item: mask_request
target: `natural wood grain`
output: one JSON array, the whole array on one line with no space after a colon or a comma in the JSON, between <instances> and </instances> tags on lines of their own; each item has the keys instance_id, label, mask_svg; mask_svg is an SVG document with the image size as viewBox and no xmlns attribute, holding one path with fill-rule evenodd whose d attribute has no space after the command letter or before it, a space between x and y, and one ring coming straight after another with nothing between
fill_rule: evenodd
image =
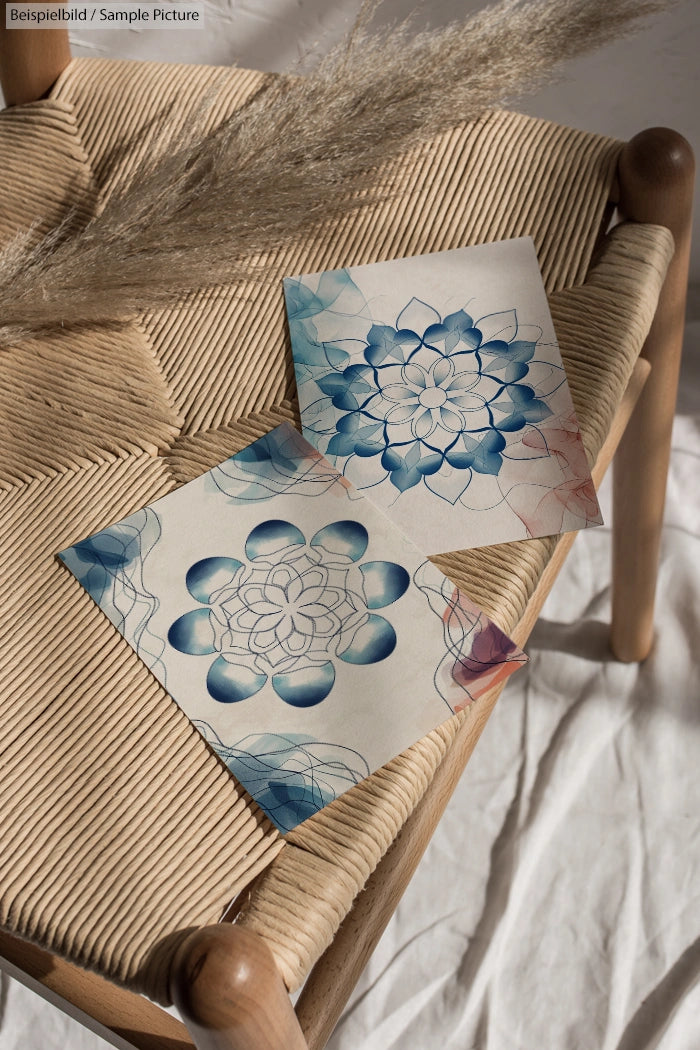
<instances>
[{"instance_id":1,"label":"natural wood grain","mask_svg":"<svg viewBox=\"0 0 700 1050\"><path fill-rule=\"evenodd\" d=\"M6 1L0 4L0 83L6 105L10 106L34 101L46 95L60 74L67 67L71 57L67 29L60 28L44 29L28 29L6 28ZM46 0L51 3L57 3L61 0Z\"/></svg>"},{"instance_id":2,"label":"natural wood grain","mask_svg":"<svg viewBox=\"0 0 700 1050\"><path fill-rule=\"evenodd\" d=\"M653 642L653 612L660 540L683 336L690 244L694 165L693 151L683 137L668 128L652 128L637 135L625 146L619 164L620 208L627 219L666 226L674 236L676 251L668 270L653 323L642 353L652 366L652 378L638 404L619 449L614 463L614 512L612 649L619 660L636 661L647 657Z\"/></svg>"},{"instance_id":3,"label":"natural wood grain","mask_svg":"<svg viewBox=\"0 0 700 1050\"><path fill-rule=\"evenodd\" d=\"M195 1050L184 1024L145 998L118 986L93 973L88 972L23 940L0 930L0 968L119 1049L126 1050Z\"/></svg>"},{"instance_id":4,"label":"natural wood grain","mask_svg":"<svg viewBox=\"0 0 700 1050\"><path fill-rule=\"evenodd\" d=\"M503 685L480 699L463 725L422 799L358 897L331 945L312 970L297 1004L297 1014L310 1050L323 1050L358 978L395 910L431 838L503 687ZM599 485L625 429L650 370L648 362L638 361L592 473L595 484ZM573 531L562 536L523 616L511 635L520 646L524 645L576 535Z\"/></svg>"},{"instance_id":5,"label":"natural wood grain","mask_svg":"<svg viewBox=\"0 0 700 1050\"><path fill-rule=\"evenodd\" d=\"M172 997L195 1039L198 1050L307 1050L307 1046L298 1024L291 1002L270 950L258 934L234 925L221 924L196 931L181 946L174 960L171 982Z\"/></svg>"}]
</instances>

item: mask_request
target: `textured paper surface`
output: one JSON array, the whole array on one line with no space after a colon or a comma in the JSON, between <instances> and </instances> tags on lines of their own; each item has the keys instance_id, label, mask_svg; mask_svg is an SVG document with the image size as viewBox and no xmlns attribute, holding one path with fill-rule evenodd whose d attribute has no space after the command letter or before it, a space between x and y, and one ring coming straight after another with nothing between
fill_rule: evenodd
<instances>
[{"instance_id":1,"label":"textured paper surface","mask_svg":"<svg viewBox=\"0 0 700 1050\"><path fill-rule=\"evenodd\" d=\"M59 555L249 792L280 828L286 831L355 784L517 668L526 659L516 646L447 580L370 502L363 498L287 423L208 473Z\"/></svg>"},{"instance_id":2,"label":"textured paper surface","mask_svg":"<svg viewBox=\"0 0 700 1050\"><path fill-rule=\"evenodd\" d=\"M304 435L360 490L388 514L419 548L431 554L584 528L602 522L531 238L519 238L480 246L285 279L285 291Z\"/></svg>"}]
</instances>

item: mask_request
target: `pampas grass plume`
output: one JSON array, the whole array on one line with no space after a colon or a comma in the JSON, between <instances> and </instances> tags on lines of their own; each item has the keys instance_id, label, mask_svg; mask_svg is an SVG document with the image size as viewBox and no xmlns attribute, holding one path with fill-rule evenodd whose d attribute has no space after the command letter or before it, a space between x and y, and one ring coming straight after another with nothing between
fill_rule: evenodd
<instances>
[{"instance_id":1,"label":"pampas grass plume","mask_svg":"<svg viewBox=\"0 0 700 1050\"><path fill-rule=\"evenodd\" d=\"M30 233L21 234L0 256L0 339L57 327L113 322L169 304L192 289L232 284L264 276L264 255L308 232L309 223L331 221L382 195L381 164L391 156L549 81L562 63L630 31L644 17L668 8L667 0L501 0L460 24L413 34L409 24L373 33L367 26L374 5L365 3L352 33L309 76L272 78L247 104L203 138L193 141L163 132L159 144L134 173L128 184L108 199L102 211L80 229L74 214L38 244Z\"/></svg>"}]
</instances>

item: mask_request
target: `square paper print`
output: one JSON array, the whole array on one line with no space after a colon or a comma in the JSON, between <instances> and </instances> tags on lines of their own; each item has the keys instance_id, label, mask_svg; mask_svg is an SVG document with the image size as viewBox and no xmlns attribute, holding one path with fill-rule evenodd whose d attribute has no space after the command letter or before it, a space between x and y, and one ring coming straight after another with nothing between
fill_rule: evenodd
<instances>
[{"instance_id":1,"label":"square paper print","mask_svg":"<svg viewBox=\"0 0 700 1050\"><path fill-rule=\"evenodd\" d=\"M402 535L291 427L286 423L208 473L59 554L62 559L238 779L282 831L290 829L368 775L525 662L523 654Z\"/></svg>"},{"instance_id":2,"label":"square paper print","mask_svg":"<svg viewBox=\"0 0 700 1050\"><path fill-rule=\"evenodd\" d=\"M520 239L286 279L285 291L304 435L363 493L380 507L423 551L437 553L584 528L602 522L531 238Z\"/></svg>"}]
</instances>

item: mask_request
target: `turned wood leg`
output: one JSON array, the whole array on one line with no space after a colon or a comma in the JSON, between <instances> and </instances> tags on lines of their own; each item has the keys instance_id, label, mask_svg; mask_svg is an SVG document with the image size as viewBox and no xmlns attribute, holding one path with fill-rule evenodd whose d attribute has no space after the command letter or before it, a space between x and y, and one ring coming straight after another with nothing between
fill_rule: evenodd
<instances>
[{"instance_id":1,"label":"turned wood leg","mask_svg":"<svg viewBox=\"0 0 700 1050\"><path fill-rule=\"evenodd\" d=\"M225 923L197 930L185 940L176 955L171 975L171 995L199 1050L308 1050L300 1028L285 986L270 950L258 935L241 927Z\"/></svg>"},{"instance_id":2,"label":"turned wood leg","mask_svg":"<svg viewBox=\"0 0 700 1050\"><path fill-rule=\"evenodd\" d=\"M48 92L71 59L67 29L62 28L44 29L6 29L6 2L0 4L0 83L6 105L10 106L38 100Z\"/></svg>"},{"instance_id":3,"label":"turned wood leg","mask_svg":"<svg viewBox=\"0 0 700 1050\"><path fill-rule=\"evenodd\" d=\"M656 128L641 132L624 147L619 166L620 209L626 219L662 225L672 230L676 248L661 294L656 315L642 354L651 363L651 374L616 454L613 470L613 589L611 645L616 658L629 662L645 659L653 642L653 611L673 419L676 400L683 334L690 244L694 164L692 150L684 138L670 129Z\"/></svg>"}]
</instances>

